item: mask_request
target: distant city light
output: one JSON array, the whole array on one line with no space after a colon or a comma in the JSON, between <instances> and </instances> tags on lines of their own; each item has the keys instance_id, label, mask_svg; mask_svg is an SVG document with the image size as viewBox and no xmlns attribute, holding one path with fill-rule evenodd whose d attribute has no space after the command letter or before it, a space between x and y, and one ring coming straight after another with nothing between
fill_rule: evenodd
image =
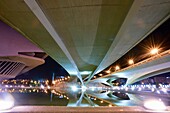
<instances>
[{"instance_id":1,"label":"distant city light","mask_svg":"<svg viewBox=\"0 0 170 113\"><path fill-rule=\"evenodd\" d=\"M150 54L155 55L153 54L158 54L158 48L153 48L150 52Z\"/></svg>"},{"instance_id":2,"label":"distant city light","mask_svg":"<svg viewBox=\"0 0 170 113\"><path fill-rule=\"evenodd\" d=\"M165 105L162 101L158 100L149 100L145 102L144 103L144 107L151 110L166 110L166 106Z\"/></svg>"},{"instance_id":3,"label":"distant city light","mask_svg":"<svg viewBox=\"0 0 170 113\"><path fill-rule=\"evenodd\" d=\"M133 59L131 59L128 61L129 65L135 64L134 63Z\"/></svg>"},{"instance_id":4,"label":"distant city light","mask_svg":"<svg viewBox=\"0 0 170 113\"><path fill-rule=\"evenodd\" d=\"M140 87L139 86L138 91L141 91L143 89Z\"/></svg>"},{"instance_id":5,"label":"distant city light","mask_svg":"<svg viewBox=\"0 0 170 113\"><path fill-rule=\"evenodd\" d=\"M125 91L128 91L128 87L127 88L126 86Z\"/></svg>"},{"instance_id":6,"label":"distant city light","mask_svg":"<svg viewBox=\"0 0 170 113\"><path fill-rule=\"evenodd\" d=\"M159 94L160 94L160 91L159 90L155 91Z\"/></svg>"},{"instance_id":7,"label":"distant city light","mask_svg":"<svg viewBox=\"0 0 170 113\"><path fill-rule=\"evenodd\" d=\"M42 89L46 88L41 84L40 88L41 87Z\"/></svg>"},{"instance_id":8,"label":"distant city light","mask_svg":"<svg viewBox=\"0 0 170 113\"><path fill-rule=\"evenodd\" d=\"M55 84L55 81L52 81L52 84Z\"/></svg>"},{"instance_id":9,"label":"distant city light","mask_svg":"<svg viewBox=\"0 0 170 113\"><path fill-rule=\"evenodd\" d=\"M116 65L115 70L119 70L120 68L121 67L117 66Z\"/></svg>"}]
</instances>

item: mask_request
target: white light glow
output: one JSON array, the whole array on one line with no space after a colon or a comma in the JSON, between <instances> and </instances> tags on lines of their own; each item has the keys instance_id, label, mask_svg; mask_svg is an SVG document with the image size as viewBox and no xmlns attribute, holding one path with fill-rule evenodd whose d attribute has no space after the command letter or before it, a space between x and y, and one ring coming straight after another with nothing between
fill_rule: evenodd
<instances>
[{"instance_id":1,"label":"white light glow","mask_svg":"<svg viewBox=\"0 0 170 113\"><path fill-rule=\"evenodd\" d=\"M153 110L166 110L166 107L162 101L156 100L149 100L145 102L144 105L145 108Z\"/></svg>"},{"instance_id":2,"label":"white light glow","mask_svg":"<svg viewBox=\"0 0 170 113\"><path fill-rule=\"evenodd\" d=\"M110 105L109 103L109 107L112 107L111 103Z\"/></svg>"},{"instance_id":3,"label":"white light glow","mask_svg":"<svg viewBox=\"0 0 170 113\"><path fill-rule=\"evenodd\" d=\"M96 87L90 87L91 90L94 91Z\"/></svg>"},{"instance_id":4,"label":"white light glow","mask_svg":"<svg viewBox=\"0 0 170 113\"><path fill-rule=\"evenodd\" d=\"M143 89L140 87L139 86L138 91L141 91Z\"/></svg>"},{"instance_id":5,"label":"white light glow","mask_svg":"<svg viewBox=\"0 0 170 113\"><path fill-rule=\"evenodd\" d=\"M121 67L117 66L116 65L115 70L119 70L120 68Z\"/></svg>"},{"instance_id":6,"label":"white light glow","mask_svg":"<svg viewBox=\"0 0 170 113\"><path fill-rule=\"evenodd\" d=\"M133 59L131 59L128 61L129 65L135 64L134 63Z\"/></svg>"},{"instance_id":7,"label":"white light glow","mask_svg":"<svg viewBox=\"0 0 170 113\"><path fill-rule=\"evenodd\" d=\"M156 48L153 49L149 52L153 55L158 53L158 49Z\"/></svg>"},{"instance_id":8,"label":"white light glow","mask_svg":"<svg viewBox=\"0 0 170 113\"><path fill-rule=\"evenodd\" d=\"M52 87L48 86L46 87L49 89Z\"/></svg>"},{"instance_id":9,"label":"white light glow","mask_svg":"<svg viewBox=\"0 0 170 113\"><path fill-rule=\"evenodd\" d=\"M153 92L156 90L153 88L150 90Z\"/></svg>"},{"instance_id":10,"label":"white light glow","mask_svg":"<svg viewBox=\"0 0 170 113\"><path fill-rule=\"evenodd\" d=\"M131 90L134 91L135 87L132 87Z\"/></svg>"},{"instance_id":11,"label":"white light glow","mask_svg":"<svg viewBox=\"0 0 170 113\"><path fill-rule=\"evenodd\" d=\"M126 86L125 91L128 91L128 87L127 88Z\"/></svg>"},{"instance_id":12,"label":"white light glow","mask_svg":"<svg viewBox=\"0 0 170 113\"><path fill-rule=\"evenodd\" d=\"M166 88L162 88L162 91L165 93L167 93L167 89Z\"/></svg>"},{"instance_id":13,"label":"white light glow","mask_svg":"<svg viewBox=\"0 0 170 113\"><path fill-rule=\"evenodd\" d=\"M76 92L78 89L76 86L71 86L72 91Z\"/></svg>"},{"instance_id":14,"label":"white light glow","mask_svg":"<svg viewBox=\"0 0 170 113\"><path fill-rule=\"evenodd\" d=\"M83 75L88 75L92 73L92 71L81 71L80 74Z\"/></svg>"},{"instance_id":15,"label":"white light glow","mask_svg":"<svg viewBox=\"0 0 170 113\"><path fill-rule=\"evenodd\" d=\"M41 84L40 88L41 87L42 89L46 88Z\"/></svg>"},{"instance_id":16,"label":"white light glow","mask_svg":"<svg viewBox=\"0 0 170 113\"><path fill-rule=\"evenodd\" d=\"M84 93L87 89L87 87L86 86L82 86L81 88Z\"/></svg>"},{"instance_id":17,"label":"white light glow","mask_svg":"<svg viewBox=\"0 0 170 113\"><path fill-rule=\"evenodd\" d=\"M99 74L99 76L102 76L102 74Z\"/></svg>"},{"instance_id":18,"label":"white light glow","mask_svg":"<svg viewBox=\"0 0 170 113\"><path fill-rule=\"evenodd\" d=\"M155 91L159 94L160 94L160 91L159 90Z\"/></svg>"},{"instance_id":19,"label":"white light glow","mask_svg":"<svg viewBox=\"0 0 170 113\"><path fill-rule=\"evenodd\" d=\"M0 110L6 110L12 108L14 105L14 99L12 95L7 93L7 94L4 95L6 96L0 95Z\"/></svg>"}]
</instances>

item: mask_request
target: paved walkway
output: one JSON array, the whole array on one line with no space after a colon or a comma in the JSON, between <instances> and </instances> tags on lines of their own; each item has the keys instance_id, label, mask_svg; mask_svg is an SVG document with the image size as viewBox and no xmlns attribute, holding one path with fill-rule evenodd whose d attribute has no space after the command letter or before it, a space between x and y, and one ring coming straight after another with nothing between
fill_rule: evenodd
<instances>
[{"instance_id":1,"label":"paved walkway","mask_svg":"<svg viewBox=\"0 0 170 113\"><path fill-rule=\"evenodd\" d=\"M170 113L170 105L167 109L167 111L161 111L163 112L159 111L159 112L147 110L142 107L137 106L127 107L116 107L118 106L114 107L66 107L60 106L62 107L58 106L17 106L13 108L12 109L7 111L3 111L3 112L20 113L152 113L150 112L155 113Z\"/></svg>"}]
</instances>

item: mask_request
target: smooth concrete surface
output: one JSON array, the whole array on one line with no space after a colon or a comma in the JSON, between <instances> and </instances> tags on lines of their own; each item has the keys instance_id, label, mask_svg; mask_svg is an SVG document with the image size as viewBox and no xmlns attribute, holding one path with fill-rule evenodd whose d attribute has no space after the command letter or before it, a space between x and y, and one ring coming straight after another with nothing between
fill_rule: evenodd
<instances>
[{"instance_id":1,"label":"smooth concrete surface","mask_svg":"<svg viewBox=\"0 0 170 113\"><path fill-rule=\"evenodd\" d=\"M169 65L170 57L170 50L168 50L166 51L161 53L157 55L151 57L147 59L140 62L134 64L126 68L120 70L101 77L96 79L94 79L91 81L89 82L100 82L109 84L106 82L111 79L124 78L128 78L128 80L126 84L132 84L136 82L144 79L150 77L163 73L169 72L170 64Z\"/></svg>"},{"instance_id":2,"label":"smooth concrete surface","mask_svg":"<svg viewBox=\"0 0 170 113\"><path fill-rule=\"evenodd\" d=\"M0 0L0 19L4 22L12 27L24 36L35 44L61 65L71 75L77 75L77 70L81 75L81 72L87 72L90 77L102 70L113 63L120 58L137 44L156 28L169 18L170 6L169 0L110 0L51 0L50 2L46 0L38 0L34 1L34 3L30 0L18 0L12 1L4 0ZM83 75L83 77L87 75Z\"/></svg>"},{"instance_id":3,"label":"smooth concrete surface","mask_svg":"<svg viewBox=\"0 0 170 113\"><path fill-rule=\"evenodd\" d=\"M11 109L12 110L2 111L2 112L19 113L50 113L48 112L53 113L170 113L170 106L168 106L166 111L157 111L147 110L144 108L139 106L123 107L116 107L118 106L112 107L71 107L55 106L17 106Z\"/></svg>"}]
</instances>

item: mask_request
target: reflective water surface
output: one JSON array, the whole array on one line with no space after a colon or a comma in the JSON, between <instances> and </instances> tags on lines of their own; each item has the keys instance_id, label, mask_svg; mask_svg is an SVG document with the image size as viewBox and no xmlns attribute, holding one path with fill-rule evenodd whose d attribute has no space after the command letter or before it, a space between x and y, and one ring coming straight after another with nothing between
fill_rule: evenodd
<instances>
[{"instance_id":1,"label":"reflective water surface","mask_svg":"<svg viewBox=\"0 0 170 113\"><path fill-rule=\"evenodd\" d=\"M88 88L85 90L79 89L73 90L73 88L72 87L62 88L52 87L54 88L40 86L42 87L24 87L26 86L15 87L11 85L6 85L5 87L1 87L0 92L1 99L2 99L2 95L6 95L6 93L10 93L13 97L15 101L13 106L27 105L42 106L66 106L73 107L77 106L84 107L91 106L95 107L100 106L110 106L108 107L115 106L142 106L144 101L151 99L154 99L162 101L168 106L170 105L170 96L169 92L163 93L159 92L152 92L148 90L143 91L140 88L131 90L126 88L125 88L121 90L121 87L113 88L97 88L91 87L93 88Z\"/></svg>"}]
</instances>

